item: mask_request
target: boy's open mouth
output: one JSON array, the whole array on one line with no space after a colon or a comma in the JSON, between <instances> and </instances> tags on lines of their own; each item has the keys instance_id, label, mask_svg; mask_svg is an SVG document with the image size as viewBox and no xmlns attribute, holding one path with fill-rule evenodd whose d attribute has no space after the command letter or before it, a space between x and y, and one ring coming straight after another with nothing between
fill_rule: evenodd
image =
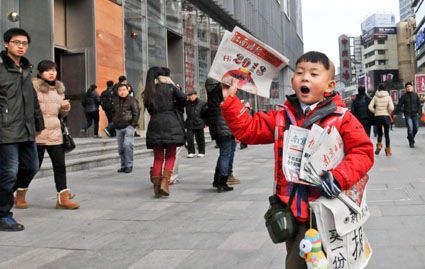
<instances>
[{"instance_id":1,"label":"boy's open mouth","mask_svg":"<svg viewBox=\"0 0 425 269\"><path fill-rule=\"evenodd\" d=\"M303 86L302 88L301 86L301 92L305 94L309 93L310 91L311 90L307 87Z\"/></svg>"}]
</instances>

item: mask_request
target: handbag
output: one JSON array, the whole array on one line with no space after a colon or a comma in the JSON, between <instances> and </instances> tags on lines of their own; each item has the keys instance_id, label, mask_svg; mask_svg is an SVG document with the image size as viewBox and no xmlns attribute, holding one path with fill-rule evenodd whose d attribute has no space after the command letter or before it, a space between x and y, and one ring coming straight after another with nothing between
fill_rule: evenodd
<instances>
[{"instance_id":1,"label":"handbag","mask_svg":"<svg viewBox=\"0 0 425 269\"><path fill-rule=\"evenodd\" d=\"M69 130L62 118L60 118L61 129L63 138L63 142L62 147L64 152L67 153L68 153L75 149L76 146L74 141L70 133L69 134Z\"/></svg>"},{"instance_id":2,"label":"handbag","mask_svg":"<svg viewBox=\"0 0 425 269\"><path fill-rule=\"evenodd\" d=\"M275 244L284 242L296 236L296 221L291 211L291 207L296 191L298 184L294 184L290 196L287 206L281 201L277 195L273 195L269 197L270 206L264 216L265 222L266 227L268 231L270 237Z\"/></svg>"}]
</instances>

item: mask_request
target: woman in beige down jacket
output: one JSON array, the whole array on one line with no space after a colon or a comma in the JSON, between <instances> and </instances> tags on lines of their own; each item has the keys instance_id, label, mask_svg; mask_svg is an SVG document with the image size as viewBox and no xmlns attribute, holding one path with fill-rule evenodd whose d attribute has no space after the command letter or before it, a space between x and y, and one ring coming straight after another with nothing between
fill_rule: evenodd
<instances>
[{"instance_id":1,"label":"woman in beige down jacket","mask_svg":"<svg viewBox=\"0 0 425 269\"><path fill-rule=\"evenodd\" d=\"M370 103L368 107L370 111L374 113L375 117L375 123L377 130L378 137L378 141L376 147L375 153L377 156L382 148L382 138L383 134L382 130L382 126L384 127L385 141L386 146L385 151L387 157L392 155L391 151L390 142L389 132L390 126L390 115L394 109L394 105L391 97L390 97L388 92L383 84L380 84L376 93L374 97Z\"/></svg>"},{"instance_id":2,"label":"woman in beige down jacket","mask_svg":"<svg viewBox=\"0 0 425 269\"><path fill-rule=\"evenodd\" d=\"M61 209L75 209L79 207L79 204L70 201L75 195L71 194L66 183L66 177L65 154L62 148L62 132L59 117L65 117L70 110L70 102L64 98L65 87L62 82L56 80L57 72L55 63L48 60L43 60L38 65L38 77L33 79L33 86L36 91L46 128L36 135L36 139L39 162L39 166L41 166L46 149L53 164L54 178L57 191L57 203L56 208ZM16 207L21 208L27 208L28 205L25 198L30 183L33 178L25 175L19 175L17 182L17 188L15 202Z\"/></svg>"}]
</instances>

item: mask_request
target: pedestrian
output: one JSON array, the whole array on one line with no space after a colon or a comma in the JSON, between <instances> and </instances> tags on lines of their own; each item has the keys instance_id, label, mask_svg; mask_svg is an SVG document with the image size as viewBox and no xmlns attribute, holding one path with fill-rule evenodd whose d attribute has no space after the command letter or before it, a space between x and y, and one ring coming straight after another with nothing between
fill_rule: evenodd
<instances>
[{"instance_id":1,"label":"pedestrian","mask_svg":"<svg viewBox=\"0 0 425 269\"><path fill-rule=\"evenodd\" d=\"M35 175L39 168L38 158L35 140L35 135L44 129L44 123L37 96L31 81L32 65L24 56L31 41L29 34L24 30L20 28L12 28L5 31L3 37L5 50L1 51L0 56L0 141L0 231L20 231L24 230L24 226L15 220L11 211L14 203L14 198L13 194L16 189L16 185L18 176L26 175L29 177Z\"/></svg>"},{"instance_id":2,"label":"pedestrian","mask_svg":"<svg viewBox=\"0 0 425 269\"><path fill-rule=\"evenodd\" d=\"M87 91L82 101L82 104L85 110L85 113L87 121L86 125L82 128L81 132L85 134L86 136L88 130L92 124L93 122L94 124L94 138L101 138L98 134L99 124L99 105L101 104L100 99L100 97L96 91L97 87L95 84L92 84Z\"/></svg>"},{"instance_id":3,"label":"pedestrian","mask_svg":"<svg viewBox=\"0 0 425 269\"><path fill-rule=\"evenodd\" d=\"M415 137L418 131L419 119L422 113L422 109L419 96L414 90L414 88L411 82L407 82L405 85L406 93L402 95L394 112L393 118L395 119L400 112L404 112L405 121L407 128L407 140L408 138L410 148L414 148L415 142Z\"/></svg>"},{"instance_id":4,"label":"pedestrian","mask_svg":"<svg viewBox=\"0 0 425 269\"><path fill-rule=\"evenodd\" d=\"M127 80L126 76L122 75L118 77L118 81L115 85L114 83L113 90L113 92L116 97L118 96L118 85L125 84L127 84Z\"/></svg>"},{"instance_id":5,"label":"pedestrian","mask_svg":"<svg viewBox=\"0 0 425 269\"><path fill-rule=\"evenodd\" d=\"M152 67L148 70L143 95L144 105L151 116L146 135L146 144L148 149L153 149L154 153L154 158L152 170L152 180L154 184L154 189L155 197L168 196L170 194L168 186L173 170L176 157L176 147L184 145L185 141L184 124L180 119L178 114L177 107L186 102L186 95L177 88L161 67Z\"/></svg>"},{"instance_id":6,"label":"pedestrian","mask_svg":"<svg viewBox=\"0 0 425 269\"><path fill-rule=\"evenodd\" d=\"M335 69L332 63L324 53L309 51L297 59L295 71L291 79L292 84L295 94L288 96L283 109L277 111L271 110L267 113L256 113L252 118L246 111L236 95L237 80L233 79L232 86L223 85L223 96L225 101L221 106L222 113L230 128L237 138L250 144L258 144L275 143L275 192L282 202L287 205L291 191L295 188L294 202L291 206L291 211L296 219L296 236L286 241L286 269L293 269L307 268L305 260L300 257L299 252L300 241L309 227L309 202L314 201L321 196L331 199L336 198L341 190L347 190L362 178L374 164L373 145L364 131L360 122L346 108L340 96L334 92L335 83L334 76ZM284 131L292 124L305 128L311 128L313 123L337 128L344 142L345 156L339 165L333 169L322 172L323 184L316 186L310 186L286 181L282 169L282 151Z\"/></svg>"},{"instance_id":7,"label":"pedestrian","mask_svg":"<svg viewBox=\"0 0 425 269\"><path fill-rule=\"evenodd\" d=\"M368 136L370 137L371 127L373 125L374 115L368 108L369 103L371 102L372 98L367 95L364 86L359 86L358 89L358 94L356 95L351 107L351 112L360 122L364 128Z\"/></svg>"},{"instance_id":8,"label":"pedestrian","mask_svg":"<svg viewBox=\"0 0 425 269\"><path fill-rule=\"evenodd\" d=\"M250 116L254 115L253 114L253 112L249 102L247 100L244 104L244 106ZM248 147L248 145L244 143L240 142L240 149L242 150Z\"/></svg>"},{"instance_id":9,"label":"pedestrian","mask_svg":"<svg viewBox=\"0 0 425 269\"><path fill-rule=\"evenodd\" d=\"M185 109L186 109L186 119L185 123L187 138L187 145L188 153L187 157L192 158L196 156L195 152L194 137L197 143L198 153L197 157L205 157L205 138L204 133L205 123L204 119L207 113L207 103L199 99L195 90L192 90L187 94L188 98Z\"/></svg>"},{"instance_id":10,"label":"pedestrian","mask_svg":"<svg viewBox=\"0 0 425 269\"><path fill-rule=\"evenodd\" d=\"M115 129L113 126L113 122L112 117L113 117L112 113L113 105L113 100L115 96L113 90L113 86L114 84L112 80L108 80L106 84L107 84L107 88L101 93L100 97L102 109L103 109L108 120L108 124L106 128L104 130L105 134L110 137L114 137L115 135Z\"/></svg>"},{"instance_id":11,"label":"pedestrian","mask_svg":"<svg viewBox=\"0 0 425 269\"><path fill-rule=\"evenodd\" d=\"M219 157L218 157L214 175L213 186L217 188L217 192L232 191L233 187L228 186L228 185L241 183L239 182L241 181L233 176L233 164L236 145L235 138L232 133L222 115L220 107L220 103L223 101L221 83L214 79L208 78L205 83L207 94L208 117L207 121L212 139L215 140L219 148Z\"/></svg>"},{"instance_id":12,"label":"pedestrian","mask_svg":"<svg viewBox=\"0 0 425 269\"><path fill-rule=\"evenodd\" d=\"M44 157L45 151L47 151L52 163L57 194L57 198L56 209L77 209L80 205L69 200L75 197L75 194L71 194L69 189L67 188L65 154L62 147L63 142L60 119L66 117L71 108L69 100L65 100L65 89L64 84L56 79L57 75L57 71L56 64L49 60L42 60L37 67L38 75L32 81L39 102L45 125L45 129L36 135L35 140L36 138L38 157L38 166L41 167ZM17 186L15 204L17 208L28 208L28 204L26 201L26 193L34 175L24 174L19 174L17 181Z\"/></svg>"},{"instance_id":13,"label":"pedestrian","mask_svg":"<svg viewBox=\"0 0 425 269\"><path fill-rule=\"evenodd\" d=\"M377 129L378 138L376 147L375 154L378 155L383 146L382 141L383 134L382 127L384 127L385 143L386 144L385 151L387 157L392 155L391 151L390 142L389 132L390 126L390 115L394 109L392 98L390 97L388 92L383 84L379 84L376 92L374 97L369 104L368 108L375 115L374 122Z\"/></svg>"},{"instance_id":14,"label":"pedestrian","mask_svg":"<svg viewBox=\"0 0 425 269\"><path fill-rule=\"evenodd\" d=\"M118 172L131 173L133 168L133 159L134 141L135 129L138 123L140 112L140 108L137 99L130 95L130 88L125 83L117 86L118 93L118 97L115 96L113 110L113 122L116 130L119 156L120 154L121 166Z\"/></svg>"}]
</instances>

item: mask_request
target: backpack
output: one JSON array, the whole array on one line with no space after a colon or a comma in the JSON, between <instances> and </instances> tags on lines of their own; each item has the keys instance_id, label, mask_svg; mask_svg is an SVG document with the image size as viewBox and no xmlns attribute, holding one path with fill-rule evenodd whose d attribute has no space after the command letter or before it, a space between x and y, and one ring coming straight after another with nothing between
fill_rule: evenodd
<instances>
[{"instance_id":1,"label":"backpack","mask_svg":"<svg viewBox=\"0 0 425 269\"><path fill-rule=\"evenodd\" d=\"M104 91L103 91L100 97L102 109L106 111L109 110L111 110L113 107L113 93L112 88L108 88Z\"/></svg>"}]
</instances>

